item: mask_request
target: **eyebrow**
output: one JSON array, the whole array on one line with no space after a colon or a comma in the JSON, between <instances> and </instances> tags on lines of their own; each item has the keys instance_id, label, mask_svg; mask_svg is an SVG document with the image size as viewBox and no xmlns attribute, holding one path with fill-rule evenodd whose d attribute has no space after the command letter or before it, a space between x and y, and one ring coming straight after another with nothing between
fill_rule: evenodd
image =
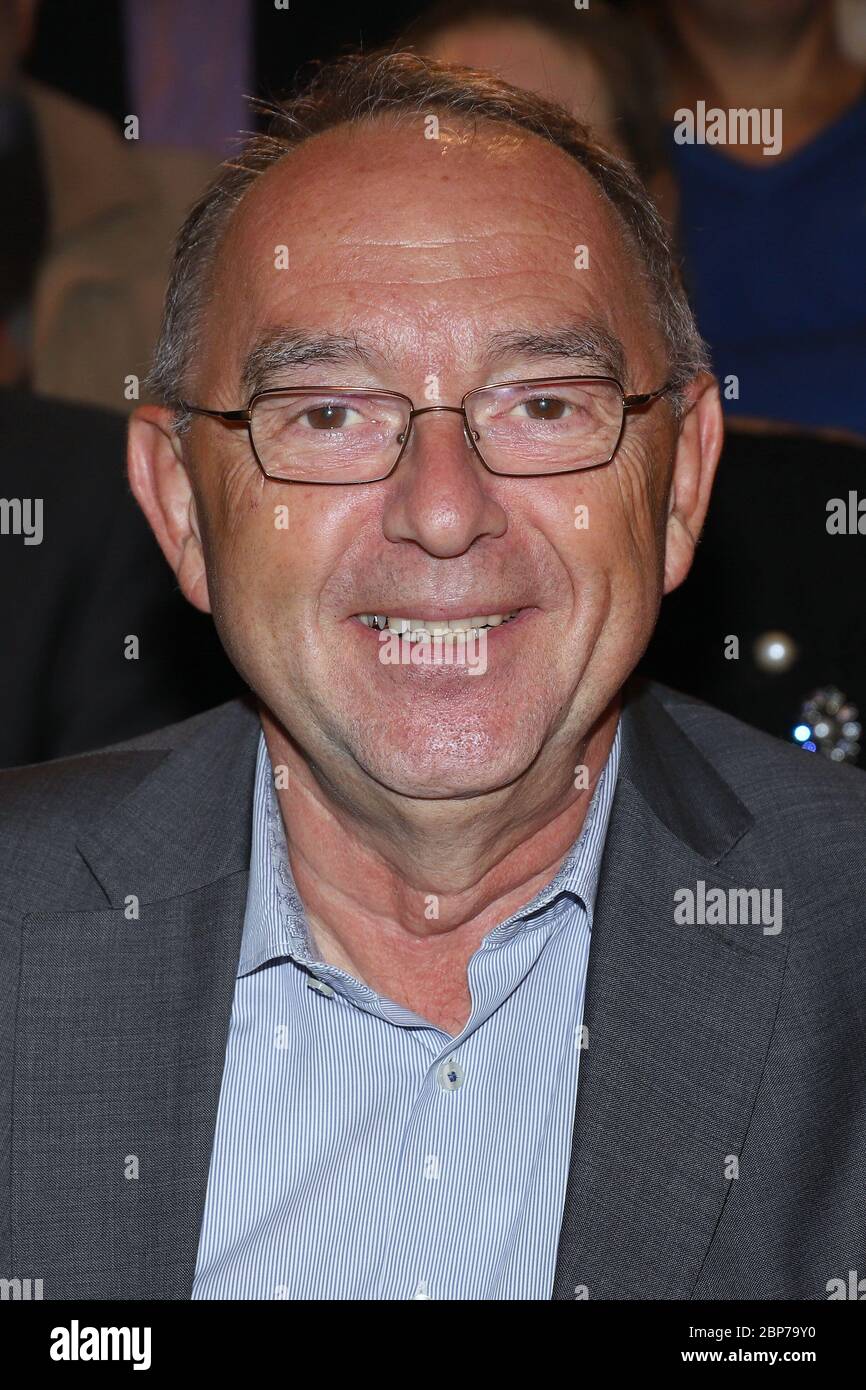
<instances>
[{"instance_id":1,"label":"eyebrow","mask_svg":"<svg viewBox=\"0 0 866 1390\"><path fill-rule=\"evenodd\" d=\"M313 333L289 328L267 330L258 337L244 359L241 371L241 385L249 396L268 388L279 374L287 369L322 363L332 365L357 364L369 368L381 359L379 354L359 341L356 335L348 336L325 331ZM544 330L526 328L498 331L488 339L485 355L492 361L508 358L536 359L566 358L623 382L625 373L625 350L619 339L600 323L583 323Z\"/></svg>"},{"instance_id":2,"label":"eyebrow","mask_svg":"<svg viewBox=\"0 0 866 1390\"><path fill-rule=\"evenodd\" d=\"M548 330L520 329L500 332L493 335L488 344L488 354L495 358L565 358L574 360L623 382L626 368L626 356L622 342L602 324L582 323Z\"/></svg>"},{"instance_id":3,"label":"eyebrow","mask_svg":"<svg viewBox=\"0 0 866 1390\"><path fill-rule=\"evenodd\" d=\"M244 358L241 371L241 385L250 395L267 388L276 376L285 369L319 363L338 364L354 362L368 367L376 356L371 350L361 345L357 338L323 331L311 333L293 329L281 328L261 334Z\"/></svg>"}]
</instances>

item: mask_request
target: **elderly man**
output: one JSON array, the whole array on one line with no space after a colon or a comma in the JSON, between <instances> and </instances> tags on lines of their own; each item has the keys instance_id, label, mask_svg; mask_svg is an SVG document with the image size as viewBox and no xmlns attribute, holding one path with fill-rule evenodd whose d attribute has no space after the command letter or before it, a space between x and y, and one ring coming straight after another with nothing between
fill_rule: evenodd
<instances>
[{"instance_id":1,"label":"elderly man","mask_svg":"<svg viewBox=\"0 0 866 1390\"><path fill-rule=\"evenodd\" d=\"M154 382L165 403L137 411L129 438L131 484L189 601L210 613L252 697L107 752L4 775L4 1020L17 1019L11 1109L9 1273L43 1280L45 1298L340 1299L827 1298L831 1282L866 1264L864 1244L864 782L667 690L628 685L665 593L686 577L706 508L721 437L719 399L655 213L625 166L590 143L566 113L498 81L405 56L356 58L326 69L211 186L180 234Z\"/></svg>"}]
</instances>

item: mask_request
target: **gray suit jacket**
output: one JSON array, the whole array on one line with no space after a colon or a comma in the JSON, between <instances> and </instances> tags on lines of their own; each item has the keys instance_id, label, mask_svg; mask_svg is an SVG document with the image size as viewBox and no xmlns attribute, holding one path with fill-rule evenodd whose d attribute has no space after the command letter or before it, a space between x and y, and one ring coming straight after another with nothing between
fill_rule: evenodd
<instances>
[{"instance_id":1,"label":"gray suit jacket","mask_svg":"<svg viewBox=\"0 0 866 1390\"><path fill-rule=\"evenodd\" d=\"M866 778L768 738L699 703L656 686L632 691L624 718L623 756L605 851L590 954L585 1017L587 1028L553 1298L557 1299L827 1299L830 1280L866 1275ZM168 729L102 752L0 774L0 1187L0 1277L43 1279L45 1298L190 1299L245 906L257 720L251 707L237 701ZM781 888L782 931L767 935L760 925L678 925L673 894L700 881L710 888ZM132 894L139 902L137 919L126 914Z\"/></svg>"}]
</instances>

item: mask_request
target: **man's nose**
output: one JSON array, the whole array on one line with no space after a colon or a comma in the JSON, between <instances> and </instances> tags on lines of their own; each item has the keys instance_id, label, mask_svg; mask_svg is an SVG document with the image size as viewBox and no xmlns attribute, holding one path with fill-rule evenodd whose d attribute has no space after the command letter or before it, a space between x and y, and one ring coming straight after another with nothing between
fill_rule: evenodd
<instances>
[{"instance_id":1,"label":"man's nose","mask_svg":"<svg viewBox=\"0 0 866 1390\"><path fill-rule=\"evenodd\" d=\"M387 540L412 540L436 557L445 558L462 554L480 537L500 537L507 528L507 515L493 494L496 478L485 469L468 439L461 410L430 407L419 410L412 422L410 438L391 483L393 488L384 511L384 530Z\"/></svg>"}]
</instances>

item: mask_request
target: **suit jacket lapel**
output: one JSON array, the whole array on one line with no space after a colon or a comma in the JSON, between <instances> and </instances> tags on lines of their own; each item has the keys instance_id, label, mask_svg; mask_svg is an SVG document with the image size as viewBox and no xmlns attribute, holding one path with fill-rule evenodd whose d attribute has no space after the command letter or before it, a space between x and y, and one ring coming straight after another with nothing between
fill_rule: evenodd
<instances>
[{"instance_id":1,"label":"suit jacket lapel","mask_svg":"<svg viewBox=\"0 0 866 1390\"><path fill-rule=\"evenodd\" d=\"M553 1295L553 1299L676 1299L692 1294L732 1181L726 1165L742 1148L770 1040L785 964L788 934L764 935L760 926L677 925L674 921L674 891L703 879L707 887L767 886L732 880L718 865L750 827L749 813L651 694L642 694L626 709L622 766L610 822L593 925L584 1016L588 1044L581 1061L573 1143Z\"/></svg>"},{"instance_id":2,"label":"suit jacket lapel","mask_svg":"<svg viewBox=\"0 0 866 1390\"><path fill-rule=\"evenodd\" d=\"M17 1066L23 1103L13 1121L13 1230L17 1232L17 1267L44 1279L45 1297L189 1299L192 1286L246 901L253 777L258 724L252 712L238 702L204 719L189 740L167 754L156 768L82 840L80 848L110 903L102 910L32 916L25 923Z\"/></svg>"}]
</instances>

